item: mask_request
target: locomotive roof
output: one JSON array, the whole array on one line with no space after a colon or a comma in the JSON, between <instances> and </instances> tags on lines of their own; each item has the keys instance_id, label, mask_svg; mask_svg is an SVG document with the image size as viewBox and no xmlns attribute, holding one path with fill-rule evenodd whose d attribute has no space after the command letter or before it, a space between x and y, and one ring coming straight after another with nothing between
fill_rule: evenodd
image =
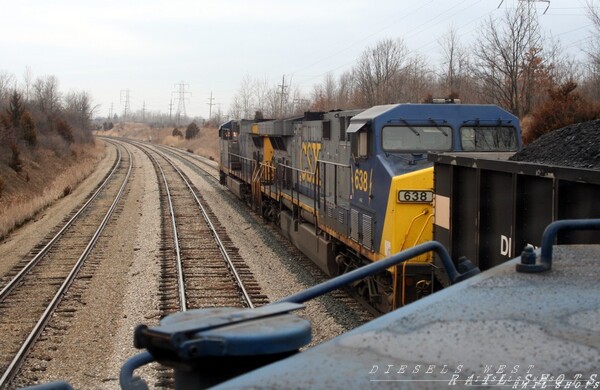
<instances>
[{"instance_id":1,"label":"locomotive roof","mask_svg":"<svg viewBox=\"0 0 600 390\"><path fill-rule=\"evenodd\" d=\"M391 110L400 105L401 104L390 104L384 105L375 106L361 112L353 117L351 121L367 121L379 116L384 113Z\"/></svg>"}]
</instances>

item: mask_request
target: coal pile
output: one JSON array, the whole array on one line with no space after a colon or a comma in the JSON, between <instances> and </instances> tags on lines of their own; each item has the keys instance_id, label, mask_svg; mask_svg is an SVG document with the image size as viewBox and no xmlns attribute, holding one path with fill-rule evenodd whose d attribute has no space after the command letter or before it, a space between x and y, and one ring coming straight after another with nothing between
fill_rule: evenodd
<instances>
[{"instance_id":1,"label":"coal pile","mask_svg":"<svg viewBox=\"0 0 600 390\"><path fill-rule=\"evenodd\" d=\"M535 163L548 165L593 169L600 169L600 120L594 120L570 125L553 131L542 136L511 157L509 160Z\"/></svg>"}]
</instances>

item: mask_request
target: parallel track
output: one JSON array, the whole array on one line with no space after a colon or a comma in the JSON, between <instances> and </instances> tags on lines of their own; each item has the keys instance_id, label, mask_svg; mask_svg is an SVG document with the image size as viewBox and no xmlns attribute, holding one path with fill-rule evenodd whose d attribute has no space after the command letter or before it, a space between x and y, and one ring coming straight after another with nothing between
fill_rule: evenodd
<instances>
[{"instance_id":1,"label":"parallel track","mask_svg":"<svg viewBox=\"0 0 600 390\"><path fill-rule=\"evenodd\" d=\"M322 298L322 302L333 312L337 310L333 308L337 303L346 307L347 316L336 319L343 324L365 323L382 314L350 288L346 288L333 292ZM324 282L329 278L309 259L287 240L279 235L279 230L267 225L263 225L264 234L268 235L267 242L276 237L280 238L279 242L292 254L294 259L290 267L294 273L313 280L313 284ZM178 159L184 164L196 172L219 189L224 188L219 182L218 164L203 157L189 154L175 148L162 145L156 145L162 150ZM247 217L258 224L262 217L248 212ZM229 192L224 190L224 195L234 196ZM235 198L234 202L238 204L239 200ZM349 329L353 327L348 325Z\"/></svg>"},{"instance_id":2,"label":"parallel track","mask_svg":"<svg viewBox=\"0 0 600 390\"><path fill-rule=\"evenodd\" d=\"M41 333L74 280L114 212L123 194L130 177L132 168L132 158L128 151L125 159L118 150L118 156L112 171L89 199L46 244L40 245L40 252L14 272L15 276L5 284L0 293L0 364L3 374L0 380L1 388L14 378L27 354Z\"/></svg>"},{"instance_id":3,"label":"parallel track","mask_svg":"<svg viewBox=\"0 0 600 390\"><path fill-rule=\"evenodd\" d=\"M166 271L165 276L175 273L177 277L179 308L172 307L172 297L165 300L170 303L164 307L165 312L195 308L222 306L245 307L252 308L256 305L268 303L266 297L260 293L259 287L229 238L210 209L205 203L201 195L182 171L163 153L136 143L152 160L160 177L162 198L168 221L165 225L163 252L167 258L172 257L167 262L172 271ZM174 283L164 282L172 286Z\"/></svg>"}]
</instances>

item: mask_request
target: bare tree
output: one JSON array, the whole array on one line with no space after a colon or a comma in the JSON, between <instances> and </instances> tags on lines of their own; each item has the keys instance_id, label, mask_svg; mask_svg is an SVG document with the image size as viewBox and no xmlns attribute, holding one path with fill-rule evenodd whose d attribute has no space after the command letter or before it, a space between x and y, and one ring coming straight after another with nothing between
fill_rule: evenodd
<instances>
[{"instance_id":1,"label":"bare tree","mask_svg":"<svg viewBox=\"0 0 600 390\"><path fill-rule=\"evenodd\" d=\"M238 91L239 102L241 105L241 109L243 118L251 118L254 111L254 107L255 103L253 98L254 92L254 82L250 75L246 74L243 78L240 87Z\"/></svg>"},{"instance_id":2,"label":"bare tree","mask_svg":"<svg viewBox=\"0 0 600 390\"><path fill-rule=\"evenodd\" d=\"M402 95L399 95L396 100L398 102L419 102L427 95L432 94L435 82L434 71L429 66L429 61L424 57L420 55L415 55L410 58L404 70L396 81L396 90L402 91Z\"/></svg>"},{"instance_id":3,"label":"bare tree","mask_svg":"<svg viewBox=\"0 0 600 390\"><path fill-rule=\"evenodd\" d=\"M267 103L269 96L272 92L267 77L263 77L261 80L257 78L254 82L255 104L255 111L263 111Z\"/></svg>"},{"instance_id":4,"label":"bare tree","mask_svg":"<svg viewBox=\"0 0 600 390\"><path fill-rule=\"evenodd\" d=\"M61 96L58 87L58 79L52 75L37 78L33 85L33 96L36 106L41 112L50 117L54 116L59 109Z\"/></svg>"},{"instance_id":5,"label":"bare tree","mask_svg":"<svg viewBox=\"0 0 600 390\"><path fill-rule=\"evenodd\" d=\"M0 71L0 108L2 104L7 102L11 93L11 91L15 89L14 87L15 81L13 75L5 71Z\"/></svg>"},{"instance_id":6,"label":"bare tree","mask_svg":"<svg viewBox=\"0 0 600 390\"><path fill-rule=\"evenodd\" d=\"M532 5L528 2L521 2L518 8L514 10L506 10L503 19L499 21L490 18L483 27L475 46L475 61L473 65L474 74L481 84L482 99L487 102L499 104L518 116L523 116L531 111L533 97L536 91L536 77L544 64L543 52L543 41L536 18L533 14Z\"/></svg>"},{"instance_id":7,"label":"bare tree","mask_svg":"<svg viewBox=\"0 0 600 390\"><path fill-rule=\"evenodd\" d=\"M232 118L238 119L242 118L242 105L238 96L237 95L233 97L233 100L230 105L228 112L228 116Z\"/></svg>"},{"instance_id":8,"label":"bare tree","mask_svg":"<svg viewBox=\"0 0 600 390\"><path fill-rule=\"evenodd\" d=\"M351 70L341 74L338 80L337 97L338 108L347 109L358 108L352 104L352 99L354 91L354 81Z\"/></svg>"},{"instance_id":9,"label":"bare tree","mask_svg":"<svg viewBox=\"0 0 600 390\"><path fill-rule=\"evenodd\" d=\"M443 87L444 95L455 95L462 96L462 88L468 73L468 56L466 51L460 43L457 29L452 25L448 32L438 42L442 51L442 73L441 80Z\"/></svg>"},{"instance_id":10,"label":"bare tree","mask_svg":"<svg viewBox=\"0 0 600 390\"><path fill-rule=\"evenodd\" d=\"M408 54L408 50L402 39L386 39L377 43L375 46L364 51L358 60L357 65L353 68L357 91L359 94L359 105L370 106L381 104L391 103L397 100L398 95L395 83L401 72Z\"/></svg>"},{"instance_id":11,"label":"bare tree","mask_svg":"<svg viewBox=\"0 0 600 390\"><path fill-rule=\"evenodd\" d=\"M593 99L600 100L600 4L596 4L596 0L587 0L586 3L588 17L591 21L594 27L590 41L589 46L586 51L589 59L587 75L587 85L590 90L589 94Z\"/></svg>"},{"instance_id":12,"label":"bare tree","mask_svg":"<svg viewBox=\"0 0 600 390\"><path fill-rule=\"evenodd\" d=\"M77 92L71 91L64 96L64 108L65 112L70 119L72 123L76 125L81 131L86 141L90 140L91 121L95 110L98 107L92 105L92 100L89 94L84 91Z\"/></svg>"},{"instance_id":13,"label":"bare tree","mask_svg":"<svg viewBox=\"0 0 600 390\"><path fill-rule=\"evenodd\" d=\"M337 85L332 72L328 72L324 77L323 82L313 86L312 97L313 104L312 109L316 111L325 111L337 108Z\"/></svg>"},{"instance_id":14,"label":"bare tree","mask_svg":"<svg viewBox=\"0 0 600 390\"><path fill-rule=\"evenodd\" d=\"M32 71L30 66L26 66L25 70L23 74L23 92L25 97L25 101L28 102L30 98L30 91L32 83L33 75Z\"/></svg>"}]
</instances>

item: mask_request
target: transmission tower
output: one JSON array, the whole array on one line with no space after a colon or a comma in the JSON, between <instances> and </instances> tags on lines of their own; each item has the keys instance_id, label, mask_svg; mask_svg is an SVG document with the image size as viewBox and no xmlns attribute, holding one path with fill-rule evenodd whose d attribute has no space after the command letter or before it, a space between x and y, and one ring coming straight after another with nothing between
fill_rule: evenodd
<instances>
[{"instance_id":1,"label":"transmission tower","mask_svg":"<svg viewBox=\"0 0 600 390\"><path fill-rule=\"evenodd\" d=\"M185 106L186 94L191 94L191 92L186 91L186 87L189 87L189 84L185 84L182 80L179 84L175 84L175 86L179 90L171 92L177 94L178 106L176 114L176 121L179 126L182 115L186 118L186 110Z\"/></svg>"},{"instance_id":2,"label":"transmission tower","mask_svg":"<svg viewBox=\"0 0 600 390\"><path fill-rule=\"evenodd\" d=\"M121 97L121 102L124 106L123 115L123 121L125 121L128 119L128 115L130 111L130 90L128 89L127 89L119 91L121 92L120 99Z\"/></svg>"},{"instance_id":3,"label":"transmission tower","mask_svg":"<svg viewBox=\"0 0 600 390\"><path fill-rule=\"evenodd\" d=\"M284 100L287 100L286 93L287 86L285 84L285 75L283 75L282 80L282 84L277 86L281 88L281 92L277 92L278 95L280 95L280 117L283 118L284 116Z\"/></svg>"},{"instance_id":4,"label":"transmission tower","mask_svg":"<svg viewBox=\"0 0 600 390\"><path fill-rule=\"evenodd\" d=\"M209 105L209 116L208 120L210 121L212 118L212 106L216 104L214 103L213 102L214 98L213 97L212 92L211 90L210 96L211 97L207 99L210 101L206 104Z\"/></svg>"},{"instance_id":5,"label":"transmission tower","mask_svg":"<svg viewBox=\"0 0 600 390\"><path fill-rule=\"evenodd\" d=\"M538 2L547 3L546 9L544 10L543 14L545 14L549 8L550 6L550 0L519 0L520 3L527 3L527 14L529 18L531 16L532 10L534 6L534 3Z\"/></svg>"}]
</instances>

